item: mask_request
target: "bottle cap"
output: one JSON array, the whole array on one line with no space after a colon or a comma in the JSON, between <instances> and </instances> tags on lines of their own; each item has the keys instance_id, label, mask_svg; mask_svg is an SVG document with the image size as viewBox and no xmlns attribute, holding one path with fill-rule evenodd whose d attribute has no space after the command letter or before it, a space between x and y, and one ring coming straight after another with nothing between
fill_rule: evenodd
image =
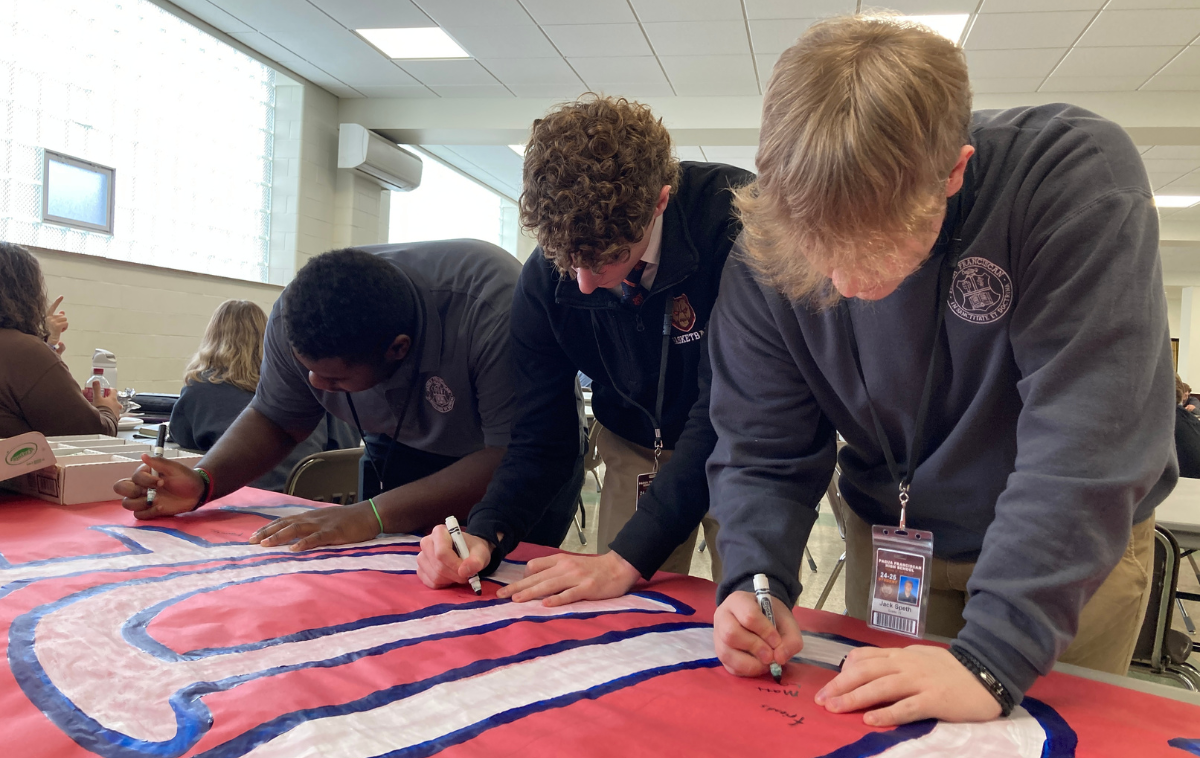
<instances>
[{"instance_id":1,"label":"bottle cap","mask_svg":"<svg viewBox=\"0 0 1200 758\"><path fill-rule=\"evenodd\" d=\"M761 573L755 575L753 579L753 586L756 591L769 591L769 582L766 575Z\"/></svg>"}]
</instances>

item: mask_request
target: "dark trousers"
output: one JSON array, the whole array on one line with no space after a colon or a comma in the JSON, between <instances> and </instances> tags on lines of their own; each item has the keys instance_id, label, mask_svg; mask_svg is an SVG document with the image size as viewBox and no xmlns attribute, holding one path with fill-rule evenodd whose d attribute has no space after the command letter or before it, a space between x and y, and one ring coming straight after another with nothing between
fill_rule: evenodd
<instances>
[{"instance_id":1,"label":"dark trousers","mask_svg":"<svg viewBox=\"0 0 1200 758\"><path fill-rule=\"evenodd\" d=\"M374 497L382 492L396 488L431 475L458 461L458 457L440 455L416 449L394 441L385 435L367 434L363 439L370 456L365 453L360 460L359 475L359 497L363 500ZM538 522L523 541L557 548L567 535L576 511L584 475L582 454L576 461L571 478L555 496ZM371 456L381 466L388 460L383 477L377 475L371 461ZM394 446L389 460L388 455L389 446Z\"/></svg>"}]
</instances>

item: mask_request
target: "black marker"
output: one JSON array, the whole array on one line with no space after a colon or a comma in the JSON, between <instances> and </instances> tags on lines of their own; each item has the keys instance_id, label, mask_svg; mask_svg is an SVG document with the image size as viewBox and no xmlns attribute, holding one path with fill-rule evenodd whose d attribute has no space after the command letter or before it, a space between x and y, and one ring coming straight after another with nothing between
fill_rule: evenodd
<instances>
[{"instance_id":1,"label":"black marker","mask_svg":"<svg viewBox=\"0 0 1200 758\"><path fill-rule=\"evenodd\" d=\"M778 629L773 613L771 597L769 590L769 581L765 574L758 573L753 577L753 584L756 598L762 611L772 625ZM782 668L778 662L772 661L770 665L770 673L776 684L781 684Z\"/></svg>"},{"instance_id":2,"label":"black marker","mask_svg":"<svg viewBox=\"0 0 1200 758\"><path fill-rule=\"evenodd\" d=\"M164 422L159 425L156 441L152 451L152 457L162 457L164 453L168 428L168 424ZM147 492L147 507L152 506L156 496L156 488L150 488ZM152 467L150 472L152 476L157 477L157 473Z\"/></svg>"}]
</instances>

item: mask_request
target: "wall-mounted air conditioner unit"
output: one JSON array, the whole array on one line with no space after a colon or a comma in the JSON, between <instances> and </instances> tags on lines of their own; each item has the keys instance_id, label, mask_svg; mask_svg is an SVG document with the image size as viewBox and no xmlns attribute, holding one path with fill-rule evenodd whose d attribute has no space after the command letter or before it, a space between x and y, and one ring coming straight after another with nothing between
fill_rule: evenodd
<instances>
[{"instance_id":1,"label":"wall-mounted air conditioner unit","mask_svg":"<svg viewBox=\"0 0 1200 758\"><path fill-rule=\"evenodd\" d=\"M352 169L368 177L386 189L408 191L415 189L420 185L422 170L422 161L420 157L405 150L358 124L346 123L339 125L338 168Z\"/></svg>"}]
</instances>

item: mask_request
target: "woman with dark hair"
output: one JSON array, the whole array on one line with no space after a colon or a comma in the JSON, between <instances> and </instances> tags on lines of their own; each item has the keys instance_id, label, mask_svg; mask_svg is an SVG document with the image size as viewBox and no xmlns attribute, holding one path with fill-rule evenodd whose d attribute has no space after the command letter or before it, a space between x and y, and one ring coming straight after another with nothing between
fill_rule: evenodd
<instances>
[{"instance_id":1,"label":"woman with dark hair","mask_svg":"<svg viewBox=\"0 0 1200 758\"><path fill-rule=\"evenodd\" d=\"M52 346L48 345L47 304L44 281L38 261L25 248L9 243L0 243L0 439L37 430L46 436L98 433L115 436L121 407L115 391L89 402Z\"/></svg>"},{"instance_id":2,"label":"woman with dark hair","mask_svg":"<svg viewBox=\"0 0 1200 758\"><path fill-rule=\"evenodd\" d=\"M1175 440L1181 478L1200 478L1200 422L1188 407L1191 388L1176 374L1176 397L1177 401L1175 427Z\"/></svg>"},{"instance_id":3,"label":"woman with dark hair","mask_svg":"<svg viewBox=\"0 0 1200 758\"><path fill-rule=\"evenodd\" d=\"M227 300L217 307L207 327L198 350L184 372L185 385L170 417L170 435L184 449L208 452L253 398L259 383L267 316L257 304L246 300ZM262 489L282 491L291 470L303 458L314 453L358 446L361 438L348 424L327 414L325 420L277 466L249 485Z\"/></svg>"}]
</instances>

